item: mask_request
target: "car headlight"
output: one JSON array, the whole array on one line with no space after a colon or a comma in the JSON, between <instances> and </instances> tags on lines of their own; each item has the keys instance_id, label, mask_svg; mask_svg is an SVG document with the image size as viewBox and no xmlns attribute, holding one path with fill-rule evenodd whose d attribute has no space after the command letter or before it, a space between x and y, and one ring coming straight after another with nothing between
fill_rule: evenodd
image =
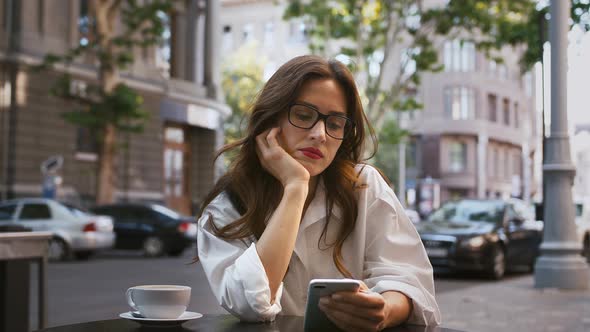
<instances>
[{"instance_id":1,"label":"car headlight","mask_svg":"<svg viewBox=\"0 0 590 332\"><path fill-rule=\"evenodd\" d=\"M461 243L462 246L471 249L477 249L481 248L484 244L486 239L482 236L477 236L467 239L463 240Z\"/></svg>"}]
</instances>

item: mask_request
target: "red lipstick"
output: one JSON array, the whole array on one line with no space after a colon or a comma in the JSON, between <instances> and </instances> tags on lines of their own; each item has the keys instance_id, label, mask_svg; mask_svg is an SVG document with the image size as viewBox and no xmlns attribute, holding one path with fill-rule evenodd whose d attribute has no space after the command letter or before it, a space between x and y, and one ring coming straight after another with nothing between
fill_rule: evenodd
<instances>
[{"instance_id":1,"label":"red lipstick","mask_svg":"<svg viewBox=\"0 0 590 332\"><path fill-rule=\"evenodd\" d=\"M307 147L309 148L303 148L299 150L306 156L313 159L319 159L323 158L323 153L318 149L311 147Z\"/></svg>"}]
</instances>

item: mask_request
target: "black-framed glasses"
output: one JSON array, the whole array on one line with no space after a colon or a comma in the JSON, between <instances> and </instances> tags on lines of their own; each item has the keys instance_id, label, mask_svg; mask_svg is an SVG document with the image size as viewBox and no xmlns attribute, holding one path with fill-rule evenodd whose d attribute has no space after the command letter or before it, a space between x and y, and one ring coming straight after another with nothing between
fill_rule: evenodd
<instances>
[{"instance_id":1,"label":"black-framed glasses","mask_svg":"<svg viewBox=\"0 0 590 332\"><path fill-rule=\"evenodd\" d=\"M296 103L289 106L288 116L289 122L295 127L303 129L312 129L320 120L324 120L324 124L327 135L338 140L342 140L351 132L354 127L354 122L345 116L342 115L332 114L325 115L319 112L317 109L310 105Z\"/></svg>"}]
</instances>

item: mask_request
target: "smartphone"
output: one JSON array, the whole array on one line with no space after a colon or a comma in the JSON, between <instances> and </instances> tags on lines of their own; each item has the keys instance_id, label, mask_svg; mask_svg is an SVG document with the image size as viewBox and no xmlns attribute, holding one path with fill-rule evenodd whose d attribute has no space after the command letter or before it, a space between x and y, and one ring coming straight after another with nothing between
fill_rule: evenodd
<instances>
[{"instance_id":1,"label":"smartphone","mask_svg":"<svg viewBox=\"0 0 590 332\"><path fill-rule=\"evenodd\" d=\"M357 291L361 286L361 282L353 279L314 279L310 281L308 289L308 295L304 320L304 331L327 331L338 330L337 328L319 308L318 304L321 297L329 295L336 292L345 291Z\"/></svg>"}]
</instances>

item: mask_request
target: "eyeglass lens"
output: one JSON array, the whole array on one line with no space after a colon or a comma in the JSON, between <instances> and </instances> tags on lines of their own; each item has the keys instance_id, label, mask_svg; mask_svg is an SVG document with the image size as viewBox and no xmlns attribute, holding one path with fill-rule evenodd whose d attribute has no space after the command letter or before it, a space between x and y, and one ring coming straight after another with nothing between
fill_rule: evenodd
<instances>
[{"instance_id":1,"label":"eyeglass lens","mask_svg":"<svg viewBox=\"0 0 590 332\"><path fill-rule=\"evenodd\" d=\"M316 124L320 115L318 111L304 105L300 105L296 104L291 107L289 114L289 121L295 126L304 129L310 129ZM325 119L325 126L327 134L334 138L341 139L345 136L347 130L351 123L346 117L337 115L328 115Z\"/></svg>"}]
</instances>

